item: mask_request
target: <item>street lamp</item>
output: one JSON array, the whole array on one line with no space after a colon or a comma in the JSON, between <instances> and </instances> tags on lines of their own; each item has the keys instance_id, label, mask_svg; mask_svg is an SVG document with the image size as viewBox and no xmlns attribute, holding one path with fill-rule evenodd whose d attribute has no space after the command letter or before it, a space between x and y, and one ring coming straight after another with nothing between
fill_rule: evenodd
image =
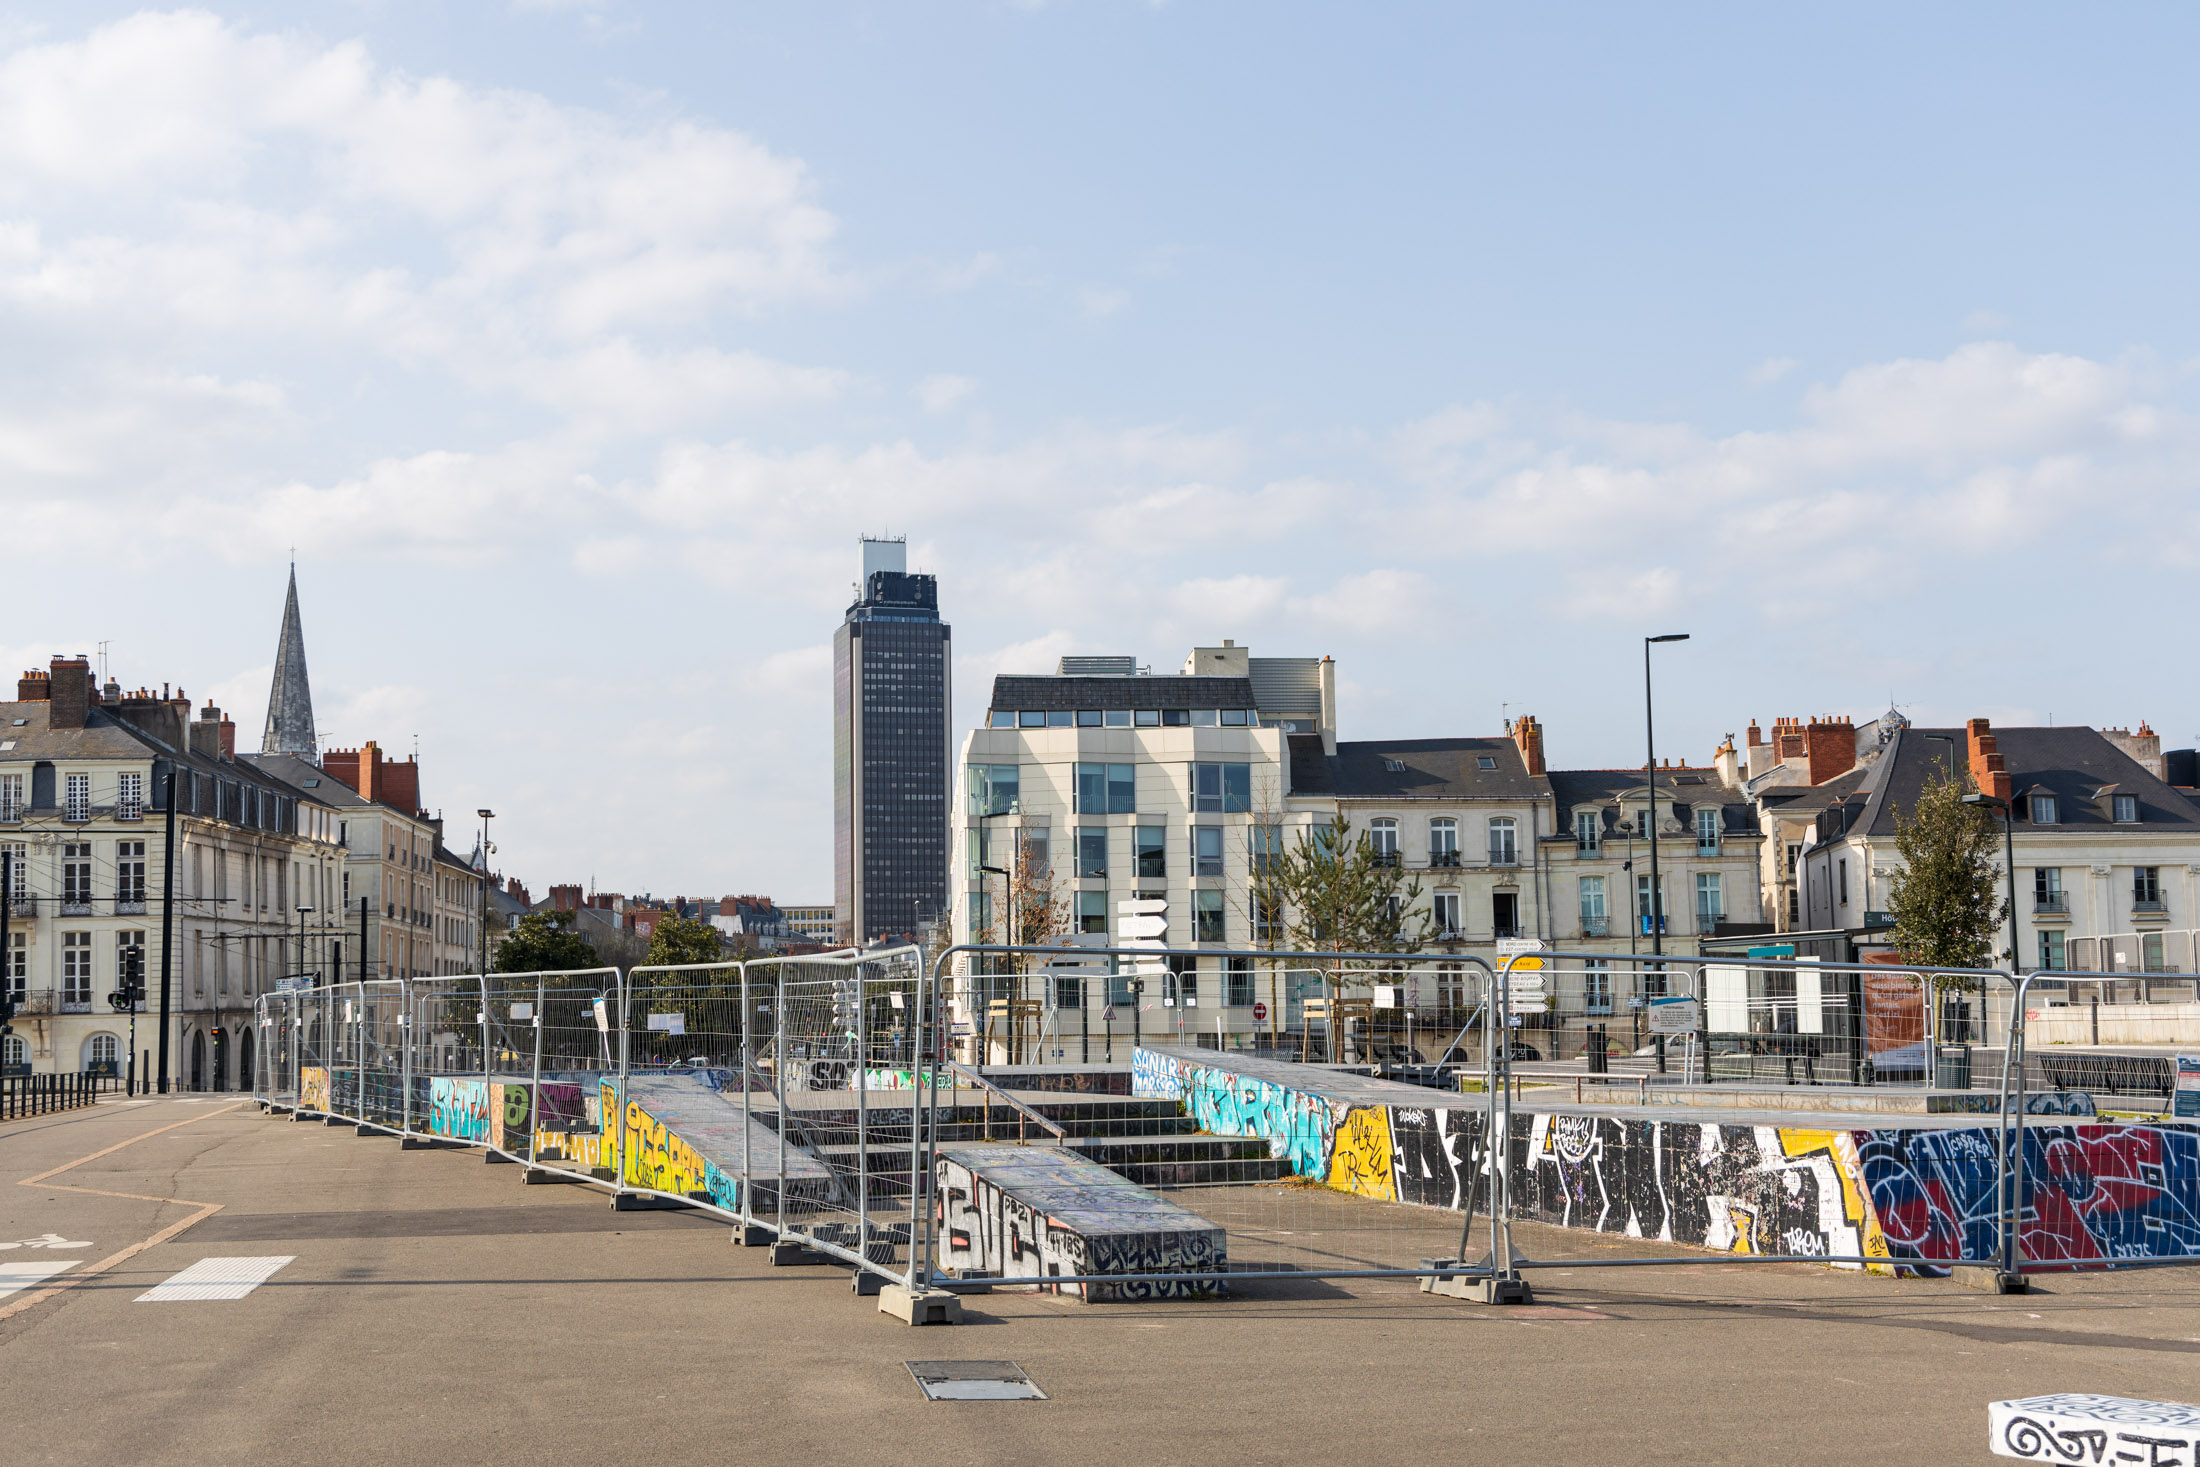
<instances>
[{"instance_id":1,"label":"street lamp","mask_svg":"<svg viewBox=\"0 0 2200 1467\"><path fill-rule=\"evenodd\" d=\"M1648 833L1649 873L1649 923L1653 955L1662 957L1662 937L1664 906L1659 866L1655 776L1656 766L1651 671L1651 645L1689 640L1689 634L1666 634L1644 638L1646 755L1647 798L1645 820ZM1662 1032L1656 1036L1659 1073L1666 1071L1666 1040ZM1661 998L1667 992L1668 974L1661 963L1656 965ZM1709 1079L1707 1050L1705 1056L1705 1078Z\"/></svg>"},{"instance_id":2,"label":"street lamp","mask_svg":"<svg viewBox=\"0 0 2200 1467\"><path fill-rule=\"evenodd\" d=\"M481 895L478 929L480 956L480 973L486 975L488 966L488 946L489 885L490 859L493 849L489 840L489 821L494 818L494 811L481 807L476 811L482 822L481 841L481 867L480 871Z\"/></svg>"}]
</instances>

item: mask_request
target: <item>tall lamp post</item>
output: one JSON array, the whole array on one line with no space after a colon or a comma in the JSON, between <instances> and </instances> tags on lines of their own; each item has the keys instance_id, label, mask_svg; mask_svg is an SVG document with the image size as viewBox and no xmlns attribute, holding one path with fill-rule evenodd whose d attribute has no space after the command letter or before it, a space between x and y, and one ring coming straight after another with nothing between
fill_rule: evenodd
<instances>
[{"instance_id":1,"label":"tall lamp post","mask_svg":"<svg viewBox=\"0 0 2200 1467\"><path fill-rule=\"evenodd\" d=\"M489 962L488 948L489 936L488 918L490 901L489 886L490 859L493 849L489 840L489 823L494 817L494 811L481 807L476 811L482 822L481 843L481 896L479 922L480 973L486 975Z\"/></svg>"},{"instance_id":2,"label":"tall lamp post","mask_svg":"<svg viewBox=\"0 0 2200 1467\"><path fill-rule=\"evenodd\" d=\"M1651 664L1651 648L1654 644L1671 643L1689 640L1689 634L1665 634L1644 638L1646 754L1646 776L1647 798L1645 821L1648 833L1649 875L1648 922L1653 955L1662 956L1662 933L1665 914L1659 864L1655 774L1656 770ZM1657 1037L1659 1071L1664 1073L1666 1044L1661 1032ZM1663 996L1667 986L1667 976L1662 964L1658 964L1659 993ZM1708 1080L1708 1056L1706 1052L1705 1079Z\"/></svg>"},{"instance_id":3,"label":"tall lamp post","mask_svg":"<svg viewBox=\"0 0 2200 1467\"><path fill-rule=\"evenodd\" d=\"M2001 813L2005 836L2005 866L2007 882L2010 935L2009 951L2012 975L2021 974L2016 884L2013 849L2013 801L1982 793L1973 793L1963 796L1963 804L1991 806Z\"/></svg>"}]
</instances>

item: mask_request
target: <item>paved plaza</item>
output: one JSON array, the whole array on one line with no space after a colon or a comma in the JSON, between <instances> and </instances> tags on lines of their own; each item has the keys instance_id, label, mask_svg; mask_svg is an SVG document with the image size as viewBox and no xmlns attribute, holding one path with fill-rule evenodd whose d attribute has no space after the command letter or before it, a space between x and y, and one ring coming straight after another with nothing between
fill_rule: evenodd
<instances>
[{"instance_id":1,"label":"paved plaza","mask_svg":"<svg viewBox=\"0 0 2200 1467\"><path fill-rule=\"evenodd\" d=\"M249 1100L220 1096L119 1103L0 1126L0 1360L11 1464L218 1463L1103 1462L1984 1463L1987 1402L2062 1391L2191 1401L2200 1375L2200 1275L2187 1268L2049 1278L2032 1297L1996 1298L1941 1281L1888 1279L1802 1266L1539 1270L1536 1306L1502 1311L1421 1294L1408 1282L1247 1281L1225 1302L1097 1304L1008 1292L969 1297L964 1326L914 1330L881 1316L839 1269L771 1267L767 1250L732 1247L727 1227L692 1213L614 1212L595 1188L521 1185L520 1170L459 1149L401 1151L394 1140L262 1114ZM1050 1399L1031 1402L927 1402L905 1361L1015 1360ZM1529 1256L1619 1257L1645 1246L1526 1226L1517 1239ZM1194 1203L1250 1244L1263 1215L1256 1188L1219 1188ZM77 1269L101 1262L100 1272L50 1294Z\"/></svg>"}]
</instances>

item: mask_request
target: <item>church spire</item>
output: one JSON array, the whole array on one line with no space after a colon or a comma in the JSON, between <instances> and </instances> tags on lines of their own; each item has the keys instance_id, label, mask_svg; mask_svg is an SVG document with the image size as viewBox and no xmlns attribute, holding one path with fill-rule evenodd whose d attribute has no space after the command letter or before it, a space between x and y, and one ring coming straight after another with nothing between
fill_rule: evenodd
<instances>
[{"instance_id":1,"label":"church spire","mask_svg":"<svg viewBox=\"0 0 2200 1467\"><path fill-rule=\"evenodd\" d=\"M295 574L293 562L269 698L262 753L291 755L316 763L318 758Z\"/></svg>"}]
</instances>

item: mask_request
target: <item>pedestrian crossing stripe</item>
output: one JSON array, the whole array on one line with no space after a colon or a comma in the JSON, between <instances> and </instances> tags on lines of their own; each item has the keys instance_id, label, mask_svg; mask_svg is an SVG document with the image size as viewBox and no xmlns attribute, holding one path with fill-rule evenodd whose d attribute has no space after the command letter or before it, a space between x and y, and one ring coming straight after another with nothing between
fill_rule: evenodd
<instances>
[{"instance_id":1,"label":"pedestrian crossing stripe","mask_svg":"<svg viewBox=\"0 0 2200 1467\"><path fill-rule=\"evenodd\" d=\"M181 1302L234 1300L244 1298L295 1258L294 1254L281 1256L207 1258L174 1275L138 1297L135 1302Z\"/></svg>"}]
</instances>

